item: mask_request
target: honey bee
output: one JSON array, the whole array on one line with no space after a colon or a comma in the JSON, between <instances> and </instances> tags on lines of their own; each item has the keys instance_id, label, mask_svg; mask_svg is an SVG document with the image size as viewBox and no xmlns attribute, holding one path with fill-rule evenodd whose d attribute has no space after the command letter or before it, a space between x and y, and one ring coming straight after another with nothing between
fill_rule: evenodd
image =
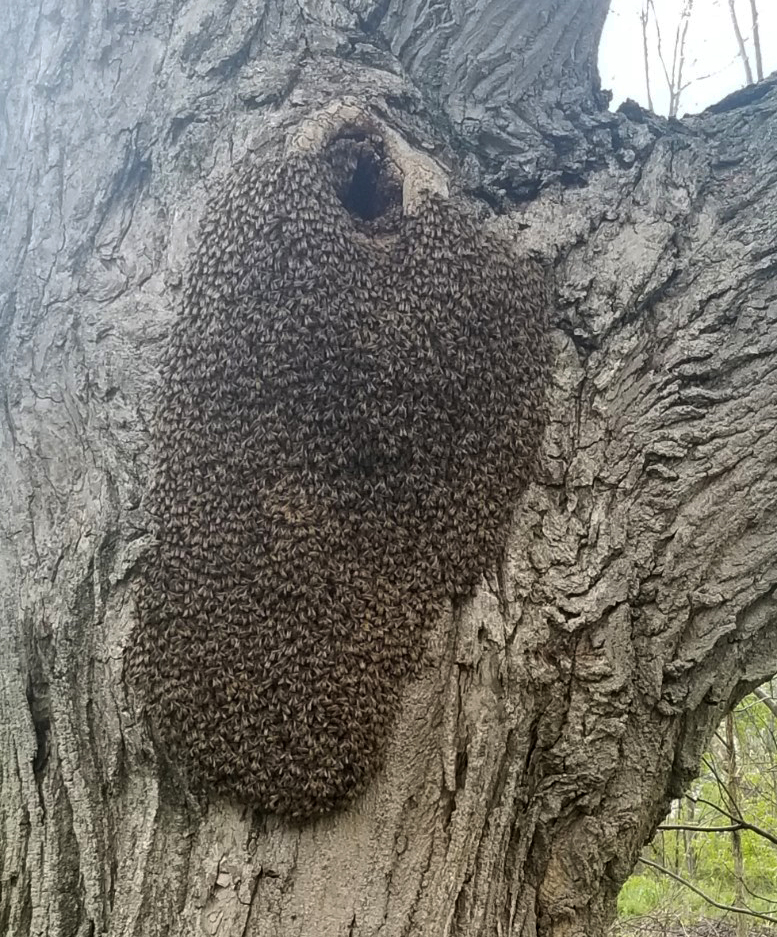
<instances>
[{"instance_id":1,"label":"honey bee","mask_svg":"<svg viewBox=\"0 0 777 937\"><path fill-rule=\"evenodd\" d=\"M178 321L170 333L153 430L154 467L147 498L157 540L143 564L137 592L139 620L128 654L128 677L142 689L161 736L194 784L288 817L309 817L339 808L363 790L380 766L404 685L423 665L426 633L452 599L470 594L503 545L511 507L529 480L544 426L544 398L550 366L547 336L547 292L543 270L470 220L466 208L430 193L405 215L400 171L389 159L379 134L348 131L318 151L253 157L232 170L208 203L181 293Z\"/></svg>"}]
</instances>

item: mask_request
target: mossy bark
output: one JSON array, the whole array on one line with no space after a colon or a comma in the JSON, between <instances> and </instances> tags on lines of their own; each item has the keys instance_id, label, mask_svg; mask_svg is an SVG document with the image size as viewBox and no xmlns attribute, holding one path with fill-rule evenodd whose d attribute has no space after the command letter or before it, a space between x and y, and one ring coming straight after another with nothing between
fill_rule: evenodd
<instances>
[{"instance_id":1,"label":"mossy bark","mask_svg":"<svg viewBox=\"0 0 777 937\"><path fill-rule=\"evenodd\" d=\"M63 3L8 8L0 50L3 101L0 261L0 591L3 613L0 629L0 933L23 937L422 935L589 937L601 933L639 850L697 767L700 753L722 716L745 692L777 671L777 263L777 85L768 79L699 116L668 123L631 107L611 115L596 87L595 50L607 3L596 0L456 4L406 2L212 3L135 0L121 5ZM394 129L410 154L432 154L481 218L554 271L552 408L536 482L518 503L503 563L485 578L475 599L453 610L431 637L428 667L407 687L384 771L355 806L341 813L296 826L225 802L192 798L142 722L123 681L123 653L135 622L133 579L150 537L144 508L152 398L186 263L207 192L241 155L293 134L313 112L346 95Z\"/></svg>"}]
</instances>

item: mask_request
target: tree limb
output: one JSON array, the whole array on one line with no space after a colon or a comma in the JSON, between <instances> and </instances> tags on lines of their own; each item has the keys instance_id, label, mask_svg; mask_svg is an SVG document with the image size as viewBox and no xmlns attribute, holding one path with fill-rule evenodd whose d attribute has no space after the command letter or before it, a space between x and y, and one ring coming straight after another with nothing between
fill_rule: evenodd
<instances>
[{"instance_id":1,"label":"tree limb","mask_svg":"<svg viewBox=\"0 0 777 937\"><path fill-rule=\"evenodd\" d=\"M777 923L777 917L764 914L750 909L722 903L717 901L687 880L675 873L653 861L642 857L639 861L665 874L691 890L702 898L712 906L725 911L752 916L773 923Z\"/></svg>"},{"instance_id":2,"label":"tree limb","mask_svg":"<svg viewBox=\"0 0 777 937\"><path fill-rule=\"evenodd\" d=\"M658 831L683 831L713 833L726 832L731 832L736 830L747 829L747 825L740 823L721 826L701 826L686 824L663 824L658 827Z\"/></svg>"},{"instance_id":3,"label":"tree limb","mask_svg":"<svg viewBox=\"0 0 777 937\"><path fill-rule=\"evenodd\" d=\"M746 77L746 82L748 85L753 84L753 77L752 72L744 42L736 14L735 5L735 0L729 0L729 7L733 26L739 50L739 55L742 61L745 71Z\"/></svg>"},{"instance_id":4,"label":"tree limb","mask_svg":"<svg viewBox=\"0 0 777 937\"><path fill-rule=\"evenodd\" d=\"M694 798L689 795L689 799L696 803L702 803L712 807L722 814L736 823L740 823L742 828L758 834L777 846L777 835L773 834L767 830L740 817L735 816L722 807L702 798Z\"/></svg>"},{"instance_id":5,"label":"tree limb","mask_svg":"<svg viewBox=\"0 0 777 937\"><path fill-rule=\"evenodd\" d=\"M756 76L758 81L763 80L763 67L757 5L755 0L750 0L753 31L753 40L755 53L756 67Z\"/></svg>"},{"instance_id":6,"label":"tree limb","mask_svg":"<svg viewBox=\"0 0 777 937\"><path fill-rule=\"evenodd\" d=\"M648 107L652 112L654 109L650 84L649 61L649 51L647 30L649 19L650 6L645 2L640 13L640 19L642 31L644 67Z\"/></svg>"},{"instance_id":7,"label":"tree limb","mask_svg":"<svg viewBox=\"0 0 777 937\"><path fill-rule=\"evenodd\" d=\"M759 700L765 704L775 718L777 718L777 702L765 691L760 686L753 691L753 693Z\"/></svg>"}]
</instances>

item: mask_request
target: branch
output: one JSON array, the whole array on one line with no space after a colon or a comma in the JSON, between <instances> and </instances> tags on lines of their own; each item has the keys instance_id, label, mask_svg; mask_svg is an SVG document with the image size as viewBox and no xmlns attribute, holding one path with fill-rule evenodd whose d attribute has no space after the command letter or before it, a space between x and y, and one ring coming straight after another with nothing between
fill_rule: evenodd
<instances>
[{"instance_id":1,"label":"branch","mask_svg":"<svg viewBox=\"0 0 777 937\"><path fill-rule=\"evenodd\" d=\"M777 718L777 702L765 691L760 686L753 691L753 693L759 700L765 704L775 718Z\"/></svg>"},{"instance_id":2,"label":"branch","mask_svg":"<svg viewBox=\"0 0 777 937\"><path fill-rule=\"evenodd\" d=\"M649 12L650 8L647 2L645 2L640 13L640 19L642 27L643 49L646 87L648 107L650 111L654 111L650 85L649 64L649 51L647 29L649 18Z\"/></svg>"},{"instance_id":3,"label":"branch","mask_svg":"<svg viewBox=\"0 0 777 937\"><path fill-rule=\"evenodd\" d=\"M732 797L729 788L720 776L715 765L705 757L703 762L713 775L720 790L724 792L730 804L732 804L739 814L736 804L736 799ZM736 822L745 821L740 813L738 816L732 813L728 813L718 806L717 809L724 813ZM717 731L715 737L719 737ZM721 739L725 747L726 743Z\"/></svg>"},{"instance_id":4,"label":"branch","mask_svg":"<svg viewBox=\"0 0 777 937\"><path fill-rule=\"evenodd\" d=\"M702 798L697 798L687 795L688 799L696 803L702 803L712 807L719 812L730 819L733 823L740 824L742 828L755 833L763 837L773 844L777 846L777 835L774 834L763 828L751 823L743 818L735 816L720 806Z\"/></svg>"},{"instance_id":5,"label":"branch","mask_svg":"<svg viewBox=\"0 0 777 937\"><path fill-rule=\"evenodd\" d=\"M649 6L653 13L653 20L655 24L657 37L657 47L658 55L669 91L672 96L673 81L669 74L663 54L661 32L657 14L655 8L654 0L648 0Z\"/></svg>"},{"instance_id":6,"label":"branch","mask_svg":"<svg viewBox=\"0 0 777 937\"><path fill-rule=\"evenodd\" d=\"M707 833L730 832L745 829L749 829L745 823L738 822L734 824L721 826L701 826L682 824L661 824L657 829L660 831L680 831L703 832Z\"/></svg>"},{"instance_id":7,"label":"branch","mask_svg":"<svg viewBox=\"0 0 777 937\"><path fill-rule=\"evenodd\" d=\"M753 36L756 64L756 76L758 81L763 80L763 68L757 7L756 0L750 0Z\"/></svg>"},{"instance_id":8,"label":"branch","mask_svg":"<svg viewBox=\"0 0 777 937\"><path fill-rule=\"evenodd\" d=\"M705 893L687 880L657 863L645 858L640 858L640 862L656 869L682 884L704 899L710 905L719 909L725 911L752 916L773 923L777 923L777 917L768 915L742 907L725 904L717 901Z\"/></svg>"},{"instance_id":9,"label":"branch","mask_svg":"<svg viewBox=\"0 0 777 937\"><path fill-rule=\"evenodd\" d=\"M671 71L671 87L670 91L671 97L670 101L669 116L672 117L676 116L679 105L677 98L677 72L678 50L682 20L681 18L678 22L675 35Z\"/></svg>"},{"instance_id":10,"label":"branch","mask_svg":"<svg viewBox=\"0 0 777 937\"><path fill-rule=\"evenodd\" d=\"M681 95L690 82L684 86L682 80L683 71L685 63L685 56L687 36L690 19L693 11L693 4L694 0L686 0L681 16L682 31L679 48L679 54L677 63L676 82L676 90L674 116L678 114ZM680 33L680 26L678 23L678 37Z\"/></svg>"},{"instance_id":11,"label":"branch","mask_svg":"<svg viewBox=\"0 0 777 937\"><path fill-rule=\"evenodd\" d=\"M743 876L741 883L750 896L758 900L777 907L777 900L765 896L755 892L749 887L744 877Z\"/></svg>"},{"instance_id":12,"label":"branch","mask_svg":"<svg viewBox=\"0 0 777 937\"><path fill-rule=\"evenodd\" d=\"M735 34L739 50L739 54L744 66L746 75L746 84L753 84L752 70L750 65L741 31L738 22L735 9L735 0L729 0L729 7Z\"/></svg>"}]
</instances>

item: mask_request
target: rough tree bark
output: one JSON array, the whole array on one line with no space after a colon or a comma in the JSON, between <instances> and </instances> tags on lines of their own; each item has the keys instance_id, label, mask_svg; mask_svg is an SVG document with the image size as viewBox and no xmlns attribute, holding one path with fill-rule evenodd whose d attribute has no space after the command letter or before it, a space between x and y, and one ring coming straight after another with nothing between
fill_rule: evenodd
<instances>
[{"instance_id":1,"label":"rough tree bark","mask_svg":"<svg viewBox=\"0 0 777 937\"><path fill-rule=\"evenodd\" d=\"M732 703L777 671L777 82L766 80L697 117L666 122L631 106L611 115L597 85L595 54L608 0L511 0L425 3L418 0L139 0L6 3L0 50L2 89L0 517L0 784L0 933L17 937L276 935L288 936L599 935L642 846L693 773L708 737ZM431 637L432 665L408 688L385 770L360 801L344 813L297 827L225 802L190 798L140 722L122 681L122 653L133 625L132 576L149 536L143 509L151 396L191 238L209 186L244 152L294 129L311 111L347 94L395 129L419 152L432 152L450 168L451 184L481 203L483 217L555 270L554 370L551 411L537 482L521 499L503 564Z\"/></svg>"}]
</instances>

